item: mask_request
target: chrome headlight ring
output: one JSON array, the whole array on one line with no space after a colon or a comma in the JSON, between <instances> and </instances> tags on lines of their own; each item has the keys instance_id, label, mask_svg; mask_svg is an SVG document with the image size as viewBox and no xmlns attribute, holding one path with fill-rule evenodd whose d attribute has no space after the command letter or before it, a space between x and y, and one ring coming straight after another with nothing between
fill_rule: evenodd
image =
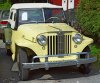
<instances>
[{"instance_id":1,"label":"chrome headlight ring","mask_svg":"<svg viewBox=\"0 0 100 83\"><path fill-rule=\"evenodd\" d=\"M47 43L47 39L44 35L41 35L37 36L37 41L40 45L45 46Z\"/></svg>"},{"instance_id":2,"label":"chrome headlight ring","mask_svg":"<svg viewBox=\"0 0 100 83\"><path fill-rule=\"evenodd\" d=\"M82 43L83 39L82 35L80 34L75 34L73 37L73 41L77 44L78 44Z\"/></svg>"}]
</instances>

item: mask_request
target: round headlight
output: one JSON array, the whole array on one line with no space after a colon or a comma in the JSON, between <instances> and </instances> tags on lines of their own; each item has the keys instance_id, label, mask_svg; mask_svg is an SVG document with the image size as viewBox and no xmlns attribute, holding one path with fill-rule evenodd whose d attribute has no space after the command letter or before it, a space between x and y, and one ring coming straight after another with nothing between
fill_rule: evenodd
<instances>
[{"instance_id":1,"label":"round headlight","mask_svg":"<svg viewBox=\"0 0 100 83\"><path fill-rule=\"evenodd\" d=\"M83 40L82 36L79 34L75 34L74 38L73 36L73 40L76 44L80 44Z\"/></svg>"},{"instance_id":2,"label":"round headlight","mask_svg":"<svg viewBox=\"0 0 100 83\"><path fill-rule=\"evenodd\" d=\"M46 45L47 41L45 36L41 35L39 36L37 36L37 42L41 45L43 46Z\"/></svg>"}]
</instances>

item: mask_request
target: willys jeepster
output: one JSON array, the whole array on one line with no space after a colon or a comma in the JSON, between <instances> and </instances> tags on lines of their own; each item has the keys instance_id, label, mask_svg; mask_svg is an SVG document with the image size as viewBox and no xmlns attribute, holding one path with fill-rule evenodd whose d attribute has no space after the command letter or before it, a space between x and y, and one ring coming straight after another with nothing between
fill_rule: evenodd
<instances>
[{"instance_id":1,"label":"willys jeepster","mask_svg":"<svg viewBox=\"0 0 100 83\"><path fill-rule=\"evenodd\" d=\"M55 67L74 66L76 66L79 70L80 72L84 74L88 74L90 71L90 64L96 61L96 59L95 57L91 57L89 53L90 53L89 45L92 43L93 43L93 39L92 39L81 34L73 28L65 23L65 16L63 10L61 6L58 6L47 3L18 3L20 4L15 4L11 7L10 12L10 14L8 22L9 22L7 27L4 30L4 41L6 46L7 52L7 54L9 54L11 50L12 54L12 59L18 63L19 71L19 75L21 79L22 80L26 80L28 79L29 71L32 70L43 68L47 70L50 68Z\"/></svg>"}]
</instances>

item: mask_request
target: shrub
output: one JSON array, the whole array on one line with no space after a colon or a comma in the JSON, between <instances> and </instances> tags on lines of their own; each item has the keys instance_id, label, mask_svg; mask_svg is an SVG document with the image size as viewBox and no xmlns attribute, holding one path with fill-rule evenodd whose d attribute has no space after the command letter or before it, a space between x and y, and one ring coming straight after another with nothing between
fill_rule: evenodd
<instances>
[{"instance_id":1,"label":"shrub","mask_svg":"<svg viewBox=\"0 0 100 83\"><path fill-rule=\"evenodd\" d=\"M0 10L3 10L1 9L5 10L9 10L11 6L10 0L5 1L7 2L1 3L0 4Z\"/></svg>"},{"instance_id":2,"label":"shrub","mask_svg":"<svg viewBox=\"0 0 100 83\"><path fill-rule=\"evenodd\" d=\"M90 35L98 37L100 37L100 0L80 0L79 4L76 10L76 17L79 24L86 35Z\"/></svg>"}]
</instances>

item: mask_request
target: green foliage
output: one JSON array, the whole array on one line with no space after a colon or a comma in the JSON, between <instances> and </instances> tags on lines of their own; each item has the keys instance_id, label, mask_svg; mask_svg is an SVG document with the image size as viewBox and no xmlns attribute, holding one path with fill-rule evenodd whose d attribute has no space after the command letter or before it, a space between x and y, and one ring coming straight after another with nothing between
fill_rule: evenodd
<instances>
[{"instance_id":1,"label":"green foliage","mask_svg":"<svg viewBox=\"0 0 100 83\"><path fill-rule=\"evenodd\" d=\"M76 11L76 15L77 21L78 21L80 26L81 26L82 30L89 34L90 35L95 36L95 35L99 37L100 37L100 0L80 0L80 2L78 6Z\"/></svg>"},{"instance_id":2,"label":"green foliage","mask_svg":"<svg viewBox=\"0 0 100 83\"><path fill-rule=\"evenodd\" d=\"M100 55L100 48L96 48L98 47L96 45L92 45L90 46L91 52L91 54L95 56L98 55Z\"/></svg>"},{"instance_id":3,"label":"green foliage","mask_svg":"<svg viewBox=\"0 0 100 83\"><path fill-rule=\"evenodd\" d=\"M9 10L11 6L11 4L9 0L6 0L8 1L4 3L0 3L0 10L3 10L1 9L6 10L8 9Z\"/></svg>"},{"instance_id":4,"label":"green foliage","mask_svg":"<svg viewBox=\"0 0 100 83\"><path fill-rule=\"evenodd\" d=\"M91 45L90 48L91 49L91 55L97 58L96 65L99 65L100 68L100 48L97 48L97 46L96 45ZM99 63L99 64L98 64Z\"/></svg>"}]
</instances>

